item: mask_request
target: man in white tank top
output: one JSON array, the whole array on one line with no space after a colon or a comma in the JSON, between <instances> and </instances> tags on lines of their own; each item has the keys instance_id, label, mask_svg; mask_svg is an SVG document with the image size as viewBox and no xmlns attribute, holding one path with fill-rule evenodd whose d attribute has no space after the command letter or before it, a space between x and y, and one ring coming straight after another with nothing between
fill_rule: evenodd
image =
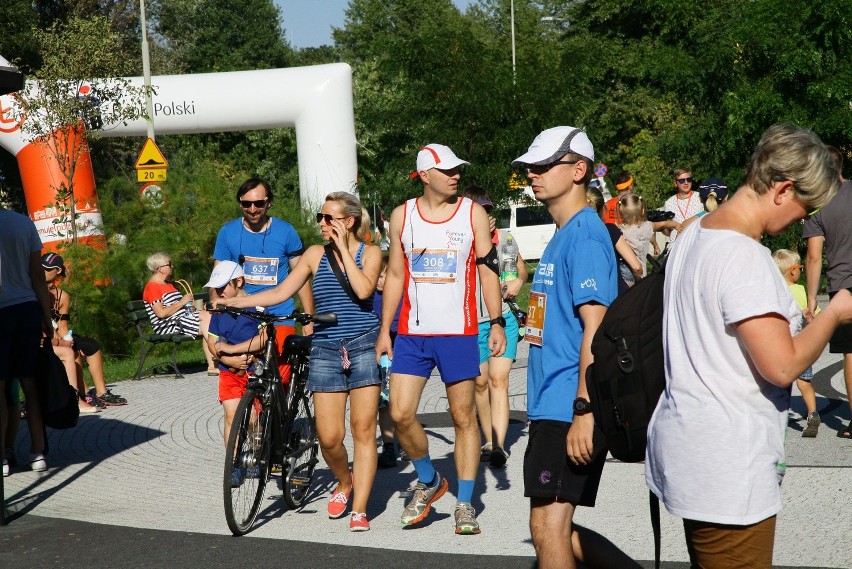
<instances>
[{"instance_id":1,"label":"man in white tank top","mask_svg":"<svg viewBox=\"0 0 852 569\"><path fill-rule=\"evenodd\" d=\"M478 331L475 295L476 281L474 271L478 270L491 323L490 347L495 357L502 355L506 344L496 252L491 241L487 214L481 206L457 195L460 166L468 163L460 159L446 145L430 144L418 151L417 172L410 175L423 183L423 195L395 208L390 220L390 253L384 289L382 323L376 347L377 361L385 353L393 360L390 384L391 414L401 446L412 460L419 479L411 500L402 513L403 525L417 524L426 518L433 503L447 491L448 483L431 465L426 433L415 415L426 380L436 365L444 382L455 431L455 459L459 484L455 514L455 534L478 534L480 530L471 501L479 460L479 434L474 406L475 378L479 372ZM395 346L391 344L390 327L400 300L402 305Z\"/></svg>"}]
</instances>

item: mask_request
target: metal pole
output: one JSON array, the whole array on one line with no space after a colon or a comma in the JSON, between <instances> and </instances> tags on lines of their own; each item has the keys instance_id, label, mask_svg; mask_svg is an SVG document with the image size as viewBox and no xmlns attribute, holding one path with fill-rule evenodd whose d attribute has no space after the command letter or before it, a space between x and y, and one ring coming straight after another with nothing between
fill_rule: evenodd
<instances>
[{"instance_id":1,"label":"metal pole","mask_svg":"<svg viewBox=\"0 0 852 569\"><path fill-rule=\"evenodd\" d=\"M151 140L155 140L154 126L153 122L154 118L150 74L150 62L145 12L145 0L140 0L140 22L142 37L141 45L142 51L143 75L146 98L147 130L147 135Z\"/></svg>"},{"instance_id":2,"label":"metal pole","mask_svg":"<svg viewBox=\"0 0 852 569\"><path fill-rule=\"evenodd\" d=\"M516 74L516 57L515 34L515 29L514 6L514 0L510 0L510 10L511 32L512 65L513 79L513 84L515 84Z\"/></svg>"}]
</instances>

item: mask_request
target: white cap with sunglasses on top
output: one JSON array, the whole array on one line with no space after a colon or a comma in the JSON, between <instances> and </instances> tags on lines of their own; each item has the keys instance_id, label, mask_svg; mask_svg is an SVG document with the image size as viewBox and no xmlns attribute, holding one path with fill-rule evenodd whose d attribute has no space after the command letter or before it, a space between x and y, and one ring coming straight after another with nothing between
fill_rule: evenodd
<instances>
[{"instance_id":1,"label":"white cap with sunglasses on top","mask_svg":"<svg viewBox=\"0 0 852 569\"><path fill-rule=\"evenodd\" d=\"M534 139L527 152L513 161L511 166L516 167L527 165L539 165L543 166L555 162L570 152L594 162L594 149L586 133L581 129L569 126L558 126L543 131Z\"/></svg>"},{"instance_id":2,"label":"white cap with sunglasses on top","mask_svg":"<svg viewBox=\"0 0 852 569\"><path fill-rule=\"evenodd\" d=\"M231 281L236 278L243 277L244 273L242 267L233 261L226 260L221 262L214 267L209 280L204 286L204 288L211 288L218 289L224 287Z\"/></svg>"},{"instance_id":3,"label":"white cap with sunglasses on top","mask_svg":"<svg viewBox=\"0 0 852 569\"><path fill-rule=\"evenodd\" d=\"M428 170L435 168L442 170L450 170L462 165L469 165L469 162L463 160L457 157L454 153L448 146L437 144L428 144L420 149L417 156L417 170L409 175L412 180L417 177L419 172Z\"/></svg>"}]
</instances>

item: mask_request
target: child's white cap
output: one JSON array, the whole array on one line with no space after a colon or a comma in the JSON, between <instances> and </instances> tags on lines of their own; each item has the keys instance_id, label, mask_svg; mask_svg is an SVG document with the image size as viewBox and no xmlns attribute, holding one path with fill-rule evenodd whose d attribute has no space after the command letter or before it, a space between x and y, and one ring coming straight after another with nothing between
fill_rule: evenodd
<instances>
[{"instance_id":1,"label":"child's white cap","mask_svg":"<svg viewBox=\"0 0 852 569\"><path fill-rule=\"evenodd\" d=\"M231 280L245 276L242 267L238 264L232 261L222 261L214 267L209 280L204 286L204 288L221 288L228 284Z\"/></svg>"}]
</instances>

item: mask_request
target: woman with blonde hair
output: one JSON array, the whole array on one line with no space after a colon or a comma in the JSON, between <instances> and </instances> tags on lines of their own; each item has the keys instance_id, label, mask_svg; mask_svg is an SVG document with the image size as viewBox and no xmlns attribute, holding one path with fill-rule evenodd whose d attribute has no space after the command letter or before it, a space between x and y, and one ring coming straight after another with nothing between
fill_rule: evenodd
<instances>
[{"instance_id":1,"label":"woman with blonde hair","mask_svg":"<svg viewBox=\"0 0 852 569\"><path fill-rule=\"evenodd\" d=\"M330 497L327 508L329 519L344 517L351 501L350 531L370 530L366 507L377 469L376 423L382 378L374 355L380 321L373 311L373 294L383 265L380 247L364 243L370 223L369 215L356 196L347 192L333 192L327 196L321 210L315 216L327 246L315 245L308 248L287 278L273 289L246 296L217 300L218 304L243 308L274 305L292 296L312 277L316 312L334 312L339 320L335 326L315 324L310 357L311 363L307 387L313 394L317 432L323 456L338 482ZM350 471L347 451L343 444L346 430L345 420L347 399L350 405L350 428L354 443L353 465ZM335 274L332 263L340 267L341 281Z\"/></svg>"},{"instance_id":2,"label":"woman with blonde hair","mask_svg":"<svg viewBox=\"0 0 852 569\"><path fill-rule=\"evenodd\" d=\"M791 384L818 358L838 324L852 322L852 296L846 289L838 292L823 311L798 334L800 311L768 249L760 243L763 234L776 235L830 201L839 188L838 171L826 147L814 133L787 122L766 129L752 156L743 183L725 206L702 217L676 240L667 261L664 290L663 337L666 384L649 425L645 469L647 485L673 515L682 517L691 566L713 569L734 567L771 568L776 518L782 504L780 484L785 470L784 438L787 426Z\"/></svg>"}]
</instances>

